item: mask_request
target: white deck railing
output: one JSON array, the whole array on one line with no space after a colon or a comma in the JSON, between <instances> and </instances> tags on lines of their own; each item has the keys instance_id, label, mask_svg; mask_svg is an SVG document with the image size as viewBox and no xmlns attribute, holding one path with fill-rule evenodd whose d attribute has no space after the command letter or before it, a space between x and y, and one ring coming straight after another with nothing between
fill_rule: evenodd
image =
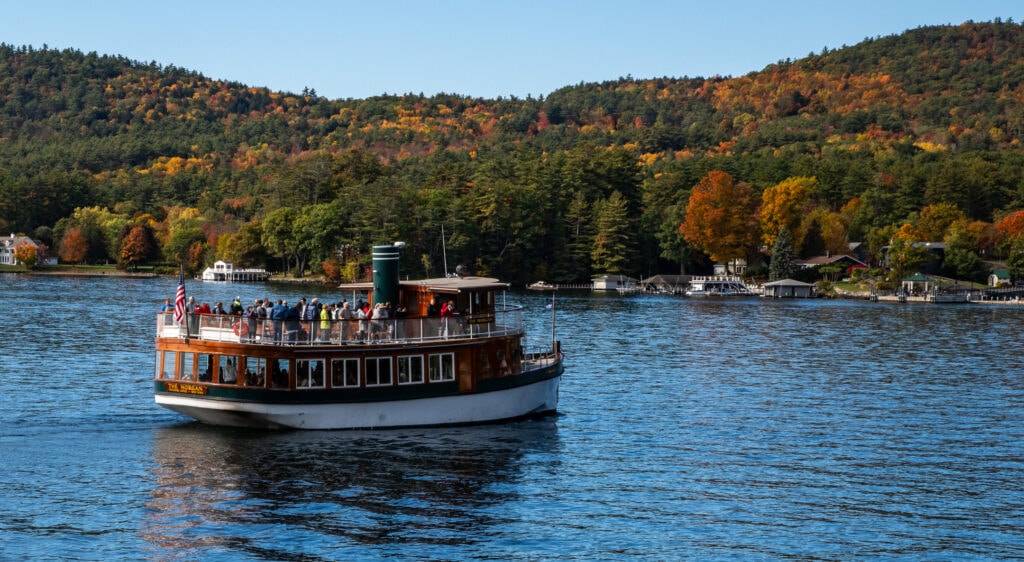
<instances>
[{"instance_id":1,"label":"white deck railing","mask_svg":"<svg viewBox=\"0 0 1024 562\"><path fill-rule=\"evenodd\" d=\"M176 323L172 312L158 312L157 338L191 339L263 345L302 345L306 346L406 342L424 342L462 338L481 338L524 333L525 328L522 319L522 307L515 306L485 314L421 318L396 318L357 320L281 320L250 318L231 315L189 314L184 324Z\"/></svg>"}]
</instances>

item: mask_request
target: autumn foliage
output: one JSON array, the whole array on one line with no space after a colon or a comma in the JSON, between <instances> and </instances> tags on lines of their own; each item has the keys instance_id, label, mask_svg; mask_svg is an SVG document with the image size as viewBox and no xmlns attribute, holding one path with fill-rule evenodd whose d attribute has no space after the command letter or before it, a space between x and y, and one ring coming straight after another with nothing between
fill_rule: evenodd
<instances>
[{"instance_id":1,"label":"autumn foliage","mask_svg":"<svg viewBox=\"0 0 1024 562\"><path fill-rule=\"evenodd\" d=\"M498 276L516 281L578 282L612 270L655 273L707 265L702 253L725 262L770 246L785 226L800 257L846 250L852 241L864 241L877 259L899 225L909 224L917 238L938 241L967 222L958 240L989 260L1007 258L1005 239L1022 236L1024 144L1020 109L1024 103L1024 25L998 21L919 28L773 64L738 77L622 78L565 86L540 97L484 99L454 93L382 95L364 99L329 99L308 90L296 94L208 78L189 70L94 53L0 45L0 226L47 234L64 263L171 263L199 269L218 259L286 272L308 268L355 280L365 266L370 245L404 239L424 269L439 273L445 251ZM131 229L136 223L148 227L152 249ZM606 204L617 191L622 196L613 213Z\"/></svg>"},{"instance_id":2,"label":"autumn foliage","mask_svg":"<svg viewBox=\"0 0 1024 562\"><path fill-rule=\"evenodd\" d=\"M804 208L812 193L816 190L817 182L816 178L800 177L792 177L766 189L762 195L762 205L760 215L760 221L762 233L762 240L767 247L773 246L778 232L784 227L792 234L798 232L803 215Z\"/></svg>"},{"instance_id":3,"label":"autumn foliage","mask_svg":"<svg viewBox=\"0 0 1024 562\"><path fill-rule=\"evenodd\" d=\"M35 266L38 260L37 249L35 245L24 241L14 246L13 255L16 260L22 263L27 267L31 269Z\"/></svg>"},{"instance_id":4,"label":"autumn foliage","mask_svg":"<svg viewBox=\"0 0 1024 562\"><path fill-rule=\"evenodd\" d=\"M694 187L686 209L686 217L679 229L685 240L720 263L745 258L756 246L758 233L757 198L751 186L742 182L736 182L731 174L718 170L712 170Z\"/></svg>"},{"instance_id":5,"label":"autumn foliage","mask_svg":"<svg viewBox=\"0 0 1024 562\"><path fill-rule=\"evenodd\" d=\"M63 262L75 264L81 263L84 260L88 250L88 244L80 229L76 227L70 227L64 234L58 255Z\"/></svg>"},{"instance_id":6,"label":"autumn foliage","mask_svg":"<svg viewBox=\"0 0 1024 562\"><path fill-rule=\"evenodd\" d=\"M1024 210L1020 210L1011 213L995 223L995 228L999 233L1007 238L1018 238L1024 235Z\"/></svg>"}]
</instances>

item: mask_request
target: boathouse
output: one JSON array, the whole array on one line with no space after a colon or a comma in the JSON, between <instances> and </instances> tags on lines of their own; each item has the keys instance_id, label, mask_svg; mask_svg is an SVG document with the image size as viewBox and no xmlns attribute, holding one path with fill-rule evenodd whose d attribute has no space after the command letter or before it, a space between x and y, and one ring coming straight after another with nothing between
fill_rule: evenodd
<instances>
[{"instance_id":1,"label":"boathouse","mask_svg":"<svg viewBox=\"0 0 1024 562\"><path fill-rule=\"evenodd\" d=\"M1011 278L1009 272L1003 269L998 269L992 271L988 277L988 286L993 287L997 287L1009 285L1011 284Z\"/></svg>"},{"instance_id":2,"label":"boathouse","mask_svg":"<svg viewBox=\"0 0 1024 562\"><path fill-rule=\"evenodd\" d=\"M676 275L660 274L640 280L639 289L644 292L653 293L678 294L684 293L689 286L691 275Z\"/></svg>"},{"instance_id":3,"label":"boathouse","mask_svg":"<svg viewBox=\"0 0 1024 562\"><path fill-rule=\"evenodd\" d=\"M815 291L815 285L787 278L782 280L766 283L762 285L762 296L769 298L812 298L816 296Z\"/></svg>"},{"instance_id":4,"label":"boathouse","mask_svg":"<svg viewBox=\"0 0 1024 562\"><path fill-rule=\"evenodd\" d=\"M596 291L601 291L605 290L614 291L634 291L637 287L638 280L625 275L617 274L610 274L597 277L592 279L592 289Z\"/></svg>"}]
</instances>

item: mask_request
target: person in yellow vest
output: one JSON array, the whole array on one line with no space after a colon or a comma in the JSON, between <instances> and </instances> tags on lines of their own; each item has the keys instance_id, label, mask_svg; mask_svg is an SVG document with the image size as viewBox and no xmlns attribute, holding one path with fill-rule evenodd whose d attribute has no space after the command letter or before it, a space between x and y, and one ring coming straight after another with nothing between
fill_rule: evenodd
<instances>
[{"instance_id":1,"label":"person in yellow vest","mask_svg":"<svg viewBox=\"0 0 1024 562\"><path fill-rule=\"evenodd\" d=\"M320 341L329 341L332 324L331 321L331 309L327 306L323 306L320 311Z\"/></svg>"}]
</instances>

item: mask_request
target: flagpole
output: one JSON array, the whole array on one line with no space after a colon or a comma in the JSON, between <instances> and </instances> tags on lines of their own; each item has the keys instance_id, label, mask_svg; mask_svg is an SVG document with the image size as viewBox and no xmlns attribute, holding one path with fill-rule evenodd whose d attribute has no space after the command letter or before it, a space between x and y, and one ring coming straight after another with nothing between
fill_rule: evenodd
<instances>
[{"instance_id":1,"label":"flagpole","mask_svg":"<svg viewBox=\"0 0 1024 562\"><path fill-rule=\"evenodd\" d=\"M179 282L175 299L175 320L185 327L185 331L184 341L189 341L189 322L184 281L183 264L179 263Z\"/></svg>"}]
</instances>

